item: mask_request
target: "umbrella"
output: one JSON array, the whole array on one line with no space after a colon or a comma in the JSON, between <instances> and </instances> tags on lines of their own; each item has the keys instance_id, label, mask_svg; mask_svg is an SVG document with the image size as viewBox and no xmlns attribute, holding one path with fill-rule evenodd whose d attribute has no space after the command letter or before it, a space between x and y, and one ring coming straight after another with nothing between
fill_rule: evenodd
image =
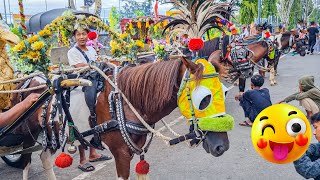
<instances>
[{"instance_id":1,"label":"umbrella","mask_svg":"<svg viewBox=\"0 0 320 180\"><path fill-rule=\"evenodd\" d=\"M97 16L88 12L80 11L75 10L67 8L62 8L58 9L54 9L44 12L33 15L26 23L27 31L27 33L32 33L37 32L41 30L48 24L49 24L55 19L59 16L60 16L65 12L70 10L76 15L80 15L80 14L88 16Z\"/></svg>"}]
</instances>

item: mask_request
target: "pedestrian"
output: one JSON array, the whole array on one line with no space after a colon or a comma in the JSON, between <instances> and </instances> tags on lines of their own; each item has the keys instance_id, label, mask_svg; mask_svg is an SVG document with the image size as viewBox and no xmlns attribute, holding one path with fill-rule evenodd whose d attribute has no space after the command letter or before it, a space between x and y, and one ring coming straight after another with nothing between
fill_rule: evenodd
<instances>
[{"instance_id":1,"label":"pedestrian","mask_svg":"<svg viewBox=\"0 0 320 180\"><path fill-rule=\"evenodd\" d=\"M316 180L320 180L320 112L318 112L311 117L311 124L313 125L314 129L313 133L318 143L313 143L309 145L308 149L304 155L300 158L298 160L294 161L294 166L297 172L306 179L313 178Z\"/></svg>"},{"instance_id":2,"label":"pedestrian","mask_svg":"<svg viewBox=\"0 0 320 180\"><path fill-rule=\"evenodd\" d=\"M308 46L308 50L307 54L311 53L309 54L313 55L314 48L313 50L315 43L316 45L316 42L319 37L319 31L314 21L312 21L310 27L307 29L309 38Z\"/></svg>"},{"instance_id":3,"label":"pedestrian","mask_svg":"<svg viewBox=\"0 0 320 180\"><path fill-rule=\"evenodd\" d=\"M0 113L0 129L5 127L6 126L11 124L23 113L35 102L37 101L40 95L35 93L33 93L28 96L27 97L26 99L14 106L6 112Z\"/></svg>"},{"instance_id":4,"label":"pedestrian","mask_svg":"<svg viewBox=\"0 0 320 180\"><path fill-rule=\"evenodd\" d=\"M319 54L320 56L320 38L317 38L316 43L314 46L314 48L313 48L315 53Z\"/></svg>"},{"instance_id":5,"label":"pedestrian","mask_svg":"<svg viewBox=\"0 0 320 180\"><path fill-rule=\"evenodd\" d=\"M307 117L309 118L314 114L318 112L319 112L320 106L320 89L315 86L314 83L314 76L311 76L307 75L309 76L304 76L299 79L299 92L293 94L287 97L279 102L277 103L281 103L285 102L287 103L294 100L298 100L299 101L301 106L305 109L307 113Z\"/></svg>"},{"instance_id":6,"label":"pedestrian","mask_svg":"<svg viewBox=\"0 0 320 180\"><path fill-rule=\"evenodd\" d=\"M251 127L257 115L264 109L272 105L270 97L269 90L266 88L260 88L263 86L264 82L264 78L260 75L254 75L251 79L251 90L246 91L245 93L241 92L234 98L238 101L240 101L240 106L243 108L245 116L247 119L239 124L239 125L243 126L247 126Z\"/></svg>"},{"instance_id":7,"label":"pedestrian","mask_svg":"<svg viewBox=\"0 0 320 180\"><path fill-rule=\"evenodd\" d=\"M240 36L241 39L243 39L249 36L249 32L247 27L245 25L242 29L242 34Z\"/></svg>"},{"instance_id":8,"label":"pedestrian","mask_svg":"<svg viewBox=\"0 0 320 180\"><path fill-rule=\"evenodd\" d=\"M78 68L76 67L81 67L88 66L88 65L91 61L95 61L97 60L96 56L97 54L95 50L92 46L87 46L86 44L88 40L88 33L91 31L88 29L77 29L73 31L73 35L75 39L76 43L74 47L71 48L68 52L68 57L69 65ZM89 157L89 163L85 155L85 150L84 148L81 144L79 147L80 160L78 168L83 171L85 172L94 171L95 169L93 165L90 162L103 161L112 159L112 157L106 155L100 154L98 154L95 148L91 147L89 148L90 150ZM94 89L98 88L94 86L90 86L84 91L89 90L88 88L92 88ZM96 95L95 91L91 91L91 96L96 96ZM88 105L89 109L91 108ZM99 142L94 142L97 143L101 143ZM92 83L95 84L97 83Z\"/></svg>"}]
</instances>

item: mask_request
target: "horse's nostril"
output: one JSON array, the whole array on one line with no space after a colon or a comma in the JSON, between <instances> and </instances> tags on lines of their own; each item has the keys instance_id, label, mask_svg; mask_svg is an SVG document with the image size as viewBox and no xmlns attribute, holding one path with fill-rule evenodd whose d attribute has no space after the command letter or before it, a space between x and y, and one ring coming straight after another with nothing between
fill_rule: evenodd
<instances>
[{"instance_id":1,"label":"horse's nostril","mask_svg":"<svg viewBox=\"0 0 320 180\"><path fill-rule=\"evenodd\" d=\"M221 145L220 145L216 147L216 152L219 153L223 153L224 151L224 147Z\"/></svg>"}]
</instances>

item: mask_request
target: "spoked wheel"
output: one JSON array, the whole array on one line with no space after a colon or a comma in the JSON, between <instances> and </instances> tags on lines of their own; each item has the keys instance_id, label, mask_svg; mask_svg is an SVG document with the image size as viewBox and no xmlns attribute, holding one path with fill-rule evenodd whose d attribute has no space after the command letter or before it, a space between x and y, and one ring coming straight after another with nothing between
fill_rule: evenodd
<instances>
[{"instance_id":1,"label":"spoked wheel","mask_svg":"<svg viewBox=\"0 0 320 180\"><path fill-rule=\"evenodd\" d=\"M9 155L1 157L5 162L8 165L15 168L19 168L21 169L23 168L24 156L20 154L16 154L14 155Z\"/></svg>"}]
</instances>

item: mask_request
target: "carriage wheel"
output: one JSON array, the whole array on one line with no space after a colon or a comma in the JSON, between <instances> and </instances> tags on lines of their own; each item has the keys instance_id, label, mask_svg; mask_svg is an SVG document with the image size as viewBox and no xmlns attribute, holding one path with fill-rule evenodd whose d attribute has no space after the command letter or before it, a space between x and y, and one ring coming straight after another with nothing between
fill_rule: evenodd
<instances>
[{"instance_id":1,"label":"carriage wheel","mask_svg":"<svg viewBox=\"0 0 320 180\"><path fill-rule=\"evenodd\" d=\"M24 161L24 156L20 154L17 154L13 155L9 155L1 157L5 162L8 165L15 168L23 169L23 164L25 160Z\"/></svg>"}]
</instances>

